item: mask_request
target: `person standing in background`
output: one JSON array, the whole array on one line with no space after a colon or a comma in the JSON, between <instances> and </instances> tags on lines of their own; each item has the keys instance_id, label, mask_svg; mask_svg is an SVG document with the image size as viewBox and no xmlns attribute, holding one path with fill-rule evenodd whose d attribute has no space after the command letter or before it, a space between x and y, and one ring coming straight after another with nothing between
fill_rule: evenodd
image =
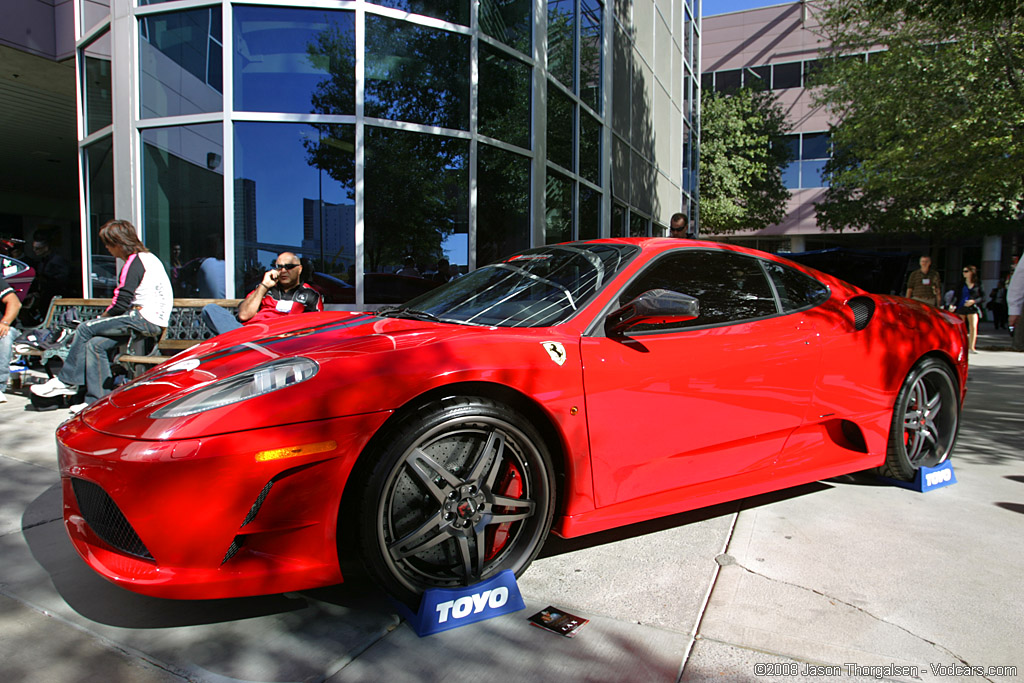
<instances>
[{"instance_id":1,"label":"person standing in background","mask_svg":"<svg viewBox=\"0 0 1024 683\"><path fill-rule=\"evenodd\" d=\"M1023 312L1024 305L1024 268L1018 264L1011 277L1007 292L1008 324L1012 337L1012 348L1016 351L1024 351L1024 326L1021 322L1020 318Z\"/></svg>"},{"instance_id":2,"label":"person standing in background","mask_svg":"<svg viewBox=\"0 0 1024 683\"><path fill-rule=\"evenodd\" d=\"M932 260L928 255L922 255L919 260L919 269L912 272L908 278L906 297L922 302L934 307L939 307L942 294L941 282L937 273L931 270Z\"/></svg>"}]
</instances>

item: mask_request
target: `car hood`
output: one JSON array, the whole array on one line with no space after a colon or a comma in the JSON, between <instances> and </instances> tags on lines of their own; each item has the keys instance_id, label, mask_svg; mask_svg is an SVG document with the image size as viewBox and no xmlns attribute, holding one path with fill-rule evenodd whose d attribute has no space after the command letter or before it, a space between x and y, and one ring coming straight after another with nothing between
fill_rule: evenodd
<instances>
[{"instance_id":1,"label":"car hood","mask_svg":"<svg viewBox=\"0 0 1024 683\"><path fill-rule=\"evenodd\" d=\"M382 317L353 313L322 313L293 316L268 324L249 325L200 344L115 391L83 412L80 417L96 431L139 439L182 439L395 409L414 396L440 384L497 375L507 378L552 364L537 340L546 334L536 329L486 328ZM184 417L154 419L153 412L211 384L274 360L292 357L309 358L319 366L316 376L258 397ZM517 347L530 350L517 359Z\"/></svg>"}]
</instances>

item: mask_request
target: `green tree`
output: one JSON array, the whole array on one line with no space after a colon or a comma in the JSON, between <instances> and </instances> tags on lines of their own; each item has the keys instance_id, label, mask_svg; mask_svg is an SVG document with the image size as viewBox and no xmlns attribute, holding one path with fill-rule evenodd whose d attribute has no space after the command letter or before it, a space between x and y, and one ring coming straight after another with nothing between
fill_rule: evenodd
<instances>
[{"instance_id":1,"label":"green tree","mask_svg":"<svg viewBox=\"0 0 1024 683\"><path fill-rule=\"evenodd\" d=\"M1024 14L1021 2L1001 0L824 0L818 12L822 33L829 43L818 78L817 102L828 107L836 123L830 132L835 154L825 169L831 184L818 208L818 224L828 230L862 226L880 232L924 232L938 235L968 232L994 232L1018 224L1024 204Z\"/></svg>"},{"instance_id":2,"label":"green tree","mask_svg":"<svg viewBox=\"0 0 1024 683\"><path fill-rule=\"evenodd\" d=\"M793 157L783 138L789 127L782 109L771 92L742 88L728 95L707 90L702 92L701 106L700 191L701 230L713 234L724 234L744 230L757 230L782 220L790 193L782 183L781 170Z\"/></svg>"}]
</instances>

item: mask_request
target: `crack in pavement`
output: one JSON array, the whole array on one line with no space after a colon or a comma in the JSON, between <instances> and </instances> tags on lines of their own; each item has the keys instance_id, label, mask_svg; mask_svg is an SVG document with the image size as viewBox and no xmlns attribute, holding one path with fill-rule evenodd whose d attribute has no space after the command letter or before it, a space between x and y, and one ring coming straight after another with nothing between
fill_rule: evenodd
<instances>
[{"instance_id":1,"label":"crack in pavement","mask_svg":"<svg viewBox=\"0 0 1024 683\"><path fill-rule=\"evenodd\" d=\"M751 569L741 564L731 555L724 553L715 557L715 561L722 567L733 565L752 575L780 584L793 587L822 597L828 600L851 608L881 623L894 627L915 638L943 652L957 660L961 664L969 667L973 666L963 658L942 645L916 633L903 626L873 614L864 608L818 590L764 574ZM979 676L984 680L994 683L996 682L985 676Z\"/></svg>"}]
</instances>

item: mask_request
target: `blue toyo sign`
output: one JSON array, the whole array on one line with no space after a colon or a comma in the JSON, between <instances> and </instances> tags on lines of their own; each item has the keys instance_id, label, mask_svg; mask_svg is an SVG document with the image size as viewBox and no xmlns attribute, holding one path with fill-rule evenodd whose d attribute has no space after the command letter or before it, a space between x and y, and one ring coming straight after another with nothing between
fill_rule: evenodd
<instances>
[{"instance_id":1,"label":"blue toyo sign","mask_svg":"<svg viewBox=\"0 0 1024 683\"><path fill-rule=\"evenodd\" d=\"M514 573L510 570L505 570L488 580L471 586L452 589L428 589L424 594L418 611L415 615L403 605L399 604L400 611L420 637L426 636L524 609L525 605L518 587Z\"/></svg>"},{"instance_id":2,"label":"blue toyo sign","mask_svg":"<svg viewBox=\"0 0 1024 683\"><path fill-rule=\"evenodd\" d=\"M921 492L925 492L957 483L951 462L947 460L936 467L921 467L917 472L914 479L908 482L884 477L880 478L890 484Z\"/></svg>"}]
</instances>

